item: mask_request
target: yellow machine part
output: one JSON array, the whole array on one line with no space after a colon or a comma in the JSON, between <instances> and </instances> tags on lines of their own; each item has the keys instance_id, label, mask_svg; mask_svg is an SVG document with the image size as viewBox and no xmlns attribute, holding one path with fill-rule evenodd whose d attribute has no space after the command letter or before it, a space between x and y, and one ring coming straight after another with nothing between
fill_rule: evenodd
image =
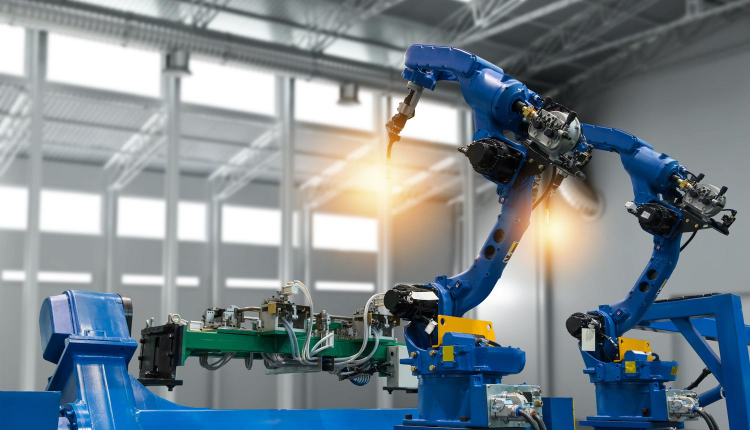
<instances>
[{"instance_id":1,"label":"yellow machine part","mask_svg":"<svg viewBox=\"0 0 750 430\"><path fill-rule=\"evenodd\" d=\"M651 353L652 351L649 341L642 340L629 338L620 337L618 338L619 350L619 358L614 361L617 362L622 362L624 356L627 351L637 351L647 353ZM653 361L653 356L649 355L648 361Z\"/></svg>"},{"instance_id":2,"label":"yellow machine part","mask_svg":"<svg viewBox=\"0 0 750 430\"><path fill-rule=\"evenodd\" d=\"M445 334L450 332L457 333L478 335L495 342L495 333L491 322L450 316L438 315L438 344L432 346L437 347L442 346L442 341Z\"/></svg>"}]
</instances>

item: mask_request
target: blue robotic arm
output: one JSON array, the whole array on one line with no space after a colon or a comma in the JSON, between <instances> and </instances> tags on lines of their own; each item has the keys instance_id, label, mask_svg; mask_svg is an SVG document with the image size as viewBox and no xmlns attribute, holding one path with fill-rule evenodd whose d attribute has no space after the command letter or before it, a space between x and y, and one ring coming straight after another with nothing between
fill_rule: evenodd
<instances>
[{"instance_id":1,"label":"blue robotic arm","mask_svg":"<svg viewBox=\"0 0 750 430\"><path fill-rule=\"evenodd\" d=\"M534 177L549 169L553 170L552 188L558 186L565 176L586 177L581 170L589 160L590 145L580 140L581 126L574 113L541 97L491 63L460 49L415 44L406 53L403 77L408 80L408 95L386 127L390 136L389 159L393 143L400 139L399 134L409 118L413 117L423 89L434 90L438 81L457 82L465 101L472 109L475 130L472 144L457 149L468 157L474 169L496 185L502 211L473 265L464 272L452 277L438 277L435 283L416 286L399 285L386 296L386 306L395 314L413 321L407 331L407 340L423 350L436 343L432 333L437 315L460 316L479 305L492 291L528 226L533 204ZM422 298L427 290L434 292L433 304L415 300L413 292ZM507 139L506 132L514 133L517 140Z\"/></svg>"},{"instance_id":2,"label":"blue robotic arm","mask_svg":"<svg viewBox=\"0 0 750 430\"><path fill-rule=\"evenodd\" d=\"M654 237L652 254L647 265L626 297L617 303L601 306L599 310L590 314L574 314L568 321L568 330L580 340L581 327L592 325L598 330L599 350L594 352L598 359L608 360L619 356L616 339L637 325L654 302L674 270L681 250L680 244L683 233L694 233L702 229L711 228L728 235L728 228L734 222L736 211L725 208L727 188L699 183L704 175L693 175L676 160L665 154L655 151L652 146L632 135L616 129L582 124L584 139L595 149L619 154L624 168L630 176L634 192L634 199L626 204L626 209L638 218L640 226ZM718 221L714 217L725 211L731 212Z\"/></svg>"},{"instance_id":3,"label":"blue robotic arm","mask_svg":"<svg viewBox=\"0 0 750 430\"><path fill-rule=\"evenodd\" d=\"M406 53L403 76L407 81L408 94L386 126L390 139L388 157L408 119L413 117L424 87L432 91L440 80L456 83L473 112L474 126L473 142L457 149L469 159L474 170L496 185L501 212L481 251L467 270L453 277L438 276L432 284L398 285L385 294L384 304L392 314L411 322L405 329L405 341L410 355L400 363L408 364L419 379L419 417L404 422L409 425L457 428L518 427L526 424L536 428L542 412L541 389L537 386L524 384L516 386L502 384L502 377L523 371L526 355L521 349L498 345L480 329L453 330L449 321L479 327L491 324L458 318L484 301L496 284L528 226L532 209L567 176L585 179L582 169L589 160L590 145L581 140L581 125L574 113L548 99L544 100L517 80L505 74L503 70L470 53L456 48L414 45ZM535 178L549 169L552 177L546 191L533 203ZM494 412L488 411L488 402L507 405ZM516 139L506 138L512 133Z\"/></svg>"}]
</instances>

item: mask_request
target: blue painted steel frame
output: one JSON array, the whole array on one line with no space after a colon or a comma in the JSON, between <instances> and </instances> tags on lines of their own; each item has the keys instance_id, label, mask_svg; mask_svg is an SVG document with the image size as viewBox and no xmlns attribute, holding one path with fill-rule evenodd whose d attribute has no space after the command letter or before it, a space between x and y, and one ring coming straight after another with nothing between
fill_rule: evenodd
<instances>
[{"instance_id":1,"label":"blue painted steel frame","mask_svg":"<svg viewBox=\"0 0 750 430\"><path fill-rule=\"evenodd\" d=\"M656 303L648 310L637 328L647 330L682 334L688 342L719 382L720 385L706 391L699 395L700 406L705 407L725 398L731 430L750 428L750 359L747 347L750 343L750 326L745 325L739 296L728 294L717 295ZM635 422L612 421L602 422L603 417L591 417L586 421L582 421L581 425L591 426L597 429L659 428L657 423L646 424ZM719 341L719 355L707 344L706 339Z\"/></svg>"},{"instance_id":2,"label":"blue painted steel frame","mask_svg":"<svg viewBox=\"0 0 750 430\"><path fill-rule=\"evenodd\" d=\"M720 399L722 390L725 397L730 426L733 430L750 428L750 358L747 347L750 343L750 327L745 326L740 296L728 294L722 294L713 296L657 303L647 312L641 325L650 329L671 328L664 323L669 322L682 334L720 383L720 387L715 388L701 394L700 401L702 406L706 406ZM706 341L701 331L710 339L717 339L721 359Z\"/></svg>"},{"instance_id":3,"label":"blue painted steel frame","mask_svg":"<svg viewBox=\"0 0 750 430\"><path fill-rule=\"evenodd\" d=\"M68 291L61 295L49 297L45 300L40 313L40 328L44 358L58 365L47 386L47 393L0 393L0 400L6 400L3 421L18 419L25 423L52 422L61 430L162 430L166 428L212 429L221 428L246 429L285 429L303 426L316 429L337 430L356 428L377 430L389 429L402 422L406 414L416 414L413 409L373 410L358 409L344 410L216 410L189 408L172 403L153 394L128 373L127 365L139 345L129 334L121 299L119 295L76 291ZM34 394L35 404L13 410L6 409L8 405L30 400ZM46 427L33 426L28 428L41 429Z\"/></svg>"}]
</instances>

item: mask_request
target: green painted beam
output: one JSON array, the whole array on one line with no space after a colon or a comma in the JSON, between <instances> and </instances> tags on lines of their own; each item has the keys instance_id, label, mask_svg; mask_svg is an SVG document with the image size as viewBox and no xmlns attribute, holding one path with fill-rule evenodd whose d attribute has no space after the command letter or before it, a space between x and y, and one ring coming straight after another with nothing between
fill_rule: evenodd
<instances>
[{"instance_id":1,"label":"green painted beam","mask_svg":"<svg viewBox=\"0 0 750 430\"><path fill-rule=\"evenodd\" d=\"M286 331L279 331L263 333L248 330L228 329L223 328L215 330L201 331L191 331L183 327L182 352L181 365L184 365L187 357L206 355L219 357L227 353L236 353L235 358L244 358L251 354L264 353L270 353L291 354L291 345L289 337ZM362 344L362 340L336 339L333 347L328 349L320 354L327 356L342 357L348 357L358 352ZM380 340L379 347L372 359L376 362L382 362L386 360L387 346L400 345L392 339ZM301 350L304 344L305 333L296 333L296 339ZM374 345L374 340L370 339L363 355L368 355ZM320 340L320 337L311 337L310 345L311 347Z\"/></svg>"}]
</instances>

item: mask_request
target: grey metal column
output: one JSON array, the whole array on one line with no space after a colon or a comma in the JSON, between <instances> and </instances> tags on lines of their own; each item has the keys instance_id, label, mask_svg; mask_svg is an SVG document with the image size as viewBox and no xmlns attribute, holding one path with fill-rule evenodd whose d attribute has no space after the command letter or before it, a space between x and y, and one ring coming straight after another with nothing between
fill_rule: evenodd
<instances>
[{"instance_id":1,"label":"grey metal column","mask_svg":"<svg viewBox=\"0 0 750 430\"><path fill-rule=\"evenodd\" d=\"M40 355L39 346L38 311L41 305L40 301L37 274L39 270L40 248L40 234L39 230L40 212L40 200L42 181L43 114L47 61L47 32L32 30L26 30L25 69L29 94L31 94L32 108L30 114L30 146L28 160L28 222L25 240L25 255L24 266L26 278L21 298L21 312L23 316L21 326L21 357L23 357L20 382L22 390L36 390L36 364Z\"/></svg>"},{"instance_id":2,"label":"grey metal column","mask_svg":"<svg viewBox=\"0 0 750 430\"><path fill-rule=\"evenodd\" d=\"M552 320L550 316L552 312L553 260L551 243L548 239L545 211L539 211L532 215L532 227L537 238L536 264L537 268L536 279L536 291L537 301L536 306L538 334L537 339L538 366L539 382L542 386L544 391L549 395L555 391L552 375L552 362L553 358L552 345Z\"/></svg>"},{"instance_id":3,"label":"grey metal column","mask_svg":"<svg viewBox=\"0 0 750 430\"><path fill-rule=\"evenodd\" d=\"M462 235L463 241L462 252L463 270L469 268L473 263L478 251L476 247L477 240L476 236L475 197L475 173L468 160L461 160L463 168L464 181L463 182L463 230ZM459 121L459 144L463 146L470 144L473 139L473 120L471 110L458 109ZM478 309L474 308L465 315L468 318L477 318L478 313Z\"/></svg>"},{"instance_id":4,"label":"grey metal column","mask_svg":"<svg viewBox=\"0 0 750 430\"><path fill-rule=\"evenodd\" d=\"M393 184L385 178L386 164L386 150L388 143L388 139L385 125L389 117L390 97L383 95L375 95L374 100L374 117L376 134L379 139L375 149L379 152L378 157L380 179L378 198L378 241L377 268L377 291L382 294L392 288L392 264L391 260L392 244L392 218L390 200L390 191ZM393 397L381 388L385 386L386 378L376 378L377 384L377 408L393 408Z\"/></svg>"},{"instance_id":5,"label":"grey metal column","mask_svg":"<svg viewBox=\"0 0 750 430\"><path fill-rule=\"evenodd\" d=\"M281 243L279 257L279 275L282 283L293 280L294 275L293 246L293 196L295 188L294 177L294 79L286 76L276 76L276 106L279 123L279 142L282 154L282 168L279 187L280 191L281 229ZM280 375L280 382L277 386L277 407L283 409L292 409L294 405L293 375Z\"/></svg>"},{"instance_id":6,"label":"grey metal column","mask_svg":"<svg viewBox=\"0 0 750 430\"><path fill-rule=\"evenodd\" d=\"M310 205L305 202L302 209L301 220L302 239L301 241L303 256L304 277L303 282L310 285L313 283L312 276L312 263L311 259L312 249L312 215L313 211Z\"/></svg>"},{"instance_id":7,"label":"grey metal column","mask_svg":"<svg viewBox=\"0 0 750 430\"><path fill-rule=\"evenodd\" d=\"M180 180L179 160L180 156L180 111L181 79L183 75L187 73L188 55L185 51L173 51L164 55L163 59L162 82L162 96L166 105L167 118L165 130L167 145L167 158L165 172L165 237L163 245L162 266L162 274L164 278L164 284L161 291L161 318L166 319L168 313L177 311L177 289L176 280L178 273L178 212ZM165 391L167 400L174 400L174 392Z\"/></svg>"},{"instance_id":8,"label":"grey metal column","mask_svg":"<svg viewBox=\"0 0 750 430\"><path fill-rule=\"evenodd\" d=\"M217 198L214 189L210 191L210 232L211 248L210 252L211 260L211 278L209 303L209 307L220 306L220 262L221 228L221 212L222 204L221 200ZM211 408L216 409L220 406L221 400L220 378L221 376L219 372L210 372L211 396L210 402Z\"/></svg>"},{"instance_id":9,"label":"grey metal column","mask_svg":"<svg viewBox=\"0 0 750 430\"><path fill-rule=\"evenodd\" d=\"M116 293L116 283L114 267L115 255L116 234L117 222L117 210L118 206L117 201L119 193L115 190L105 186L105 205L104 218L105 252L105 293Z\"/></svg>"}]
</instances>

